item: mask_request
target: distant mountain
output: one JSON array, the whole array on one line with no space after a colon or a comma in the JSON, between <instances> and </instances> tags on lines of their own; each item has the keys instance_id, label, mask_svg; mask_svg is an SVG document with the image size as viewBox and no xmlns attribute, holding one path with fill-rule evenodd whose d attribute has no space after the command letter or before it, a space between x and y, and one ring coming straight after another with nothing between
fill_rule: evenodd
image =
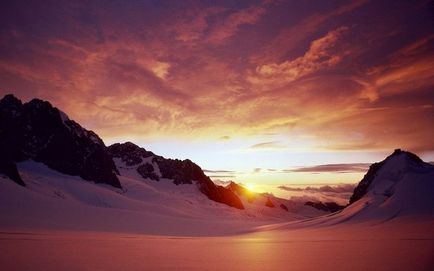
<instances>
[{"instance_id":1,"label":"distant mountain","mask_svg":"<svg viewBox=\"0 0 434 271\"><path fill-rule=\"evenodd\" d=\"M434 215L434 166L421 160L418 156L410 152L397 149L384 160L380 162L372 164L364 177L356 187L350 200L350 204L340 212L328 218L328 223L336 223L348 221L361 221L374 220L387 221L398 217L409 216L429 216Z\"/></svg>"},{"instance_id":2,"label":"distant mountain","mask_svg":"<svg viewBox=\"0 0 434 271\"><path fill-rule=\"evenodd\" d=\"M259 193L251 191L242 185L232 181L225 187L232 191L241 198L246 207L246 209L253 206L258 209L262 207L267 207L267 209L272 209L278 206L277 210L290 212L297 213L303 212L304 213L312 207L315 209L326 212L331 212L331 209L324 209L318 208L309 204L305 204L301 201L297 201L279 198L269 193ZM309 208L303 208L307 206ZM300 210L305 209L302 211Z\"/></svg>"},{"instance_id":3,"label":"distant mountain","mask_svg":"<svg viewBox=\"0 0 434 271\"><path fill-rule=\"evenodd\" d=\"M319 210L320 210L333 213L342 210L345 206L340 205L335 202L321 202L319 201L315 202L311 201L307 201L305 204L305 205L310 206Z\"/></svg>"},{"instance_id":4,"label":"distant mountain","mask_svg":"<svg viewBox=\"0 0 434 271\"><path fill-rule=\"evenodd\" d=\"M214 184L209 177L205 175L202 169L196 164L189 160L168 159L157 155L138 146L130 142L121 143L117 143L108 147L108 151L115 159L118 158L120 163L117 165L134 168L141 177L145 179L150 179L158 182L161 178L173 180L173 183L177 185L188 184L196 184L200 192L206 195L209 199L240 209L245 209L238 196L233 193L230 189Z\"/></svg>"},{"instance_id":5,"label":"distant mountain","mask_svg":"<svg viewBox=\"0 0 434 271\"><path fill-rule=\"evenodd\" d=\"M66 114L54 107L48 102L36 99L24 104L13 95L7 95L0 100L0 171L20 185L25 185L16 169L15 163L30 159L43 163L53 169L66 174L79 176L86 180L108 184L120 189L121 185L117 176L117 169L102 140L93 132L85 129L74 121L69 119Z\"/></svg>"},{"instance_id":6,"label":"distant mountain","mask_svg":"<svg viewBox=\"0 0 434 271\"><path fill-rule=\"evenodd\" d=\"M370 166L368 171L364 177L356 187L353 194L350 199L350 204L351 204L363 197L368 191L373 189L374 187L378 185L378 180L374 182L374 180L379 179L380 173L385 171L384 170L386 167L390 171L396 171L398 170L400 174L404 174L407 171L411 171L413 167L419 168L428 167L429 169L429 164L424 162L416 155L410 152L403 151L400 149L396 149L393 153L384 160L380 162L375 163ZM390 187L389 191L384 191L383 195L391 195L393 187ZM399 164L396 160L400 160ZM400 176L394 176L395 178ZM395 184L398 182L394 182Z\"/></svg>"}]
</instances>

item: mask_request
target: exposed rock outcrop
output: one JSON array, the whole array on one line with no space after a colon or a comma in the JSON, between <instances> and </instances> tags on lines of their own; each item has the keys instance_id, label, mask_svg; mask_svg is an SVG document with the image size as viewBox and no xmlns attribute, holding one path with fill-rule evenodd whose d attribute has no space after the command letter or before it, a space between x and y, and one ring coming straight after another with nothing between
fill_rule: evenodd
<instances>
[{"instance_id":1,"label":"exposed rock outcrop","mask_svg":"<svg viewBox=\"0 0 434 271\"><path fill-rule=\"evenodd\" d=\"M278 206L280 206L280 208L286 211L289 211L288 207L282 203Z\"/></svg>"},{"instance_id":2,"label":"exposed rock outcrop","mask_svg":"<svg viewBox=\"0 0 434 271\"><path fill-rule=\"evenodd\" d=\"M351 204L363 197L367 192L370 186L375 178L386 163L388 161L394 157L401 155L405 155L409 163L418 164L424 163L418 156L412 153L405 151L400 150L402 149L395 149L395 151L384 160L380 162L375 163L370 166L368 171L363 178L356 187L353 194L350 199L349 204Z\"/></svg>"},{"instance_id":3,"label":"exposed rock outcrop","mask_svg":"<svg viewBox=\"0 0 434 271\"><path fill-rule=\"evenodd\" d=\"M2 157L0 157L0 174L3 174L8 177L16 183L22 186L26 186L20 175L18 171L15 163L9 160L7 160Z\"/></svg>"},{"instance_id":4,"label":"exposed rock outcrop","mask_svg":"<svg viewBox=\"0 0 434 271\"><path fill-rule=\"evenodd\" d=\"M48 102L36 99L24 104L18 99L12 95L6 95L0 102L0 145L2 160L12 163L30 159L43 163L49 167L65 174L79 176L86 180L108 184L120 189L121 185L116 175L117 170L111 157L107 152L104 143L94 132L86 130Z\"/></svg>"},{"instance_id":5,"label":"exposed rock outcrop","mask_svg":"<svg viewBox=\"0 0 434 271\"><path fill-rule=\"evenodd\" d=\"M275 206L271 200L272 199L268 198L265 204L265 206L272 208L276 207Z\"/></svg>"},{"instance_id":6,"label":"exposed rock outcrop","mask_svg":"<svg viewBox=\"0 0 434 271\"><path fill-rule=\"evenodd\" d=\"M309 201L305 203L305 205L310 206L316 209L324 211L333 213L341 210L346 207L344 206L342 206L334 202L315 202Z\"/></svg>"},{"instance_id":7,"label":"exposed rock outcrop","mask_svg":"<svg viewBox=\"0 0 434 271\"><path fill-rule=\"evenodd\" d=\"M235 193L239 196L243 196L251 203L255 200L256 196L256 194L248 189L241 185L231 181L226 187Z\"/></svg>"},{"instance_id":8,"label":"exposed rock outcrop","mask_svg":"<svg viewBox=\"0 0 434 271\"><path fill-rule=\"evenodd\" d=\"M140 164L143 162L143 158L148 158L146 157L154 156L154 153L138 146L133 143L129 142L123 143L116 143L109 146L108 150L112 157L116 158L120 158L127 166L132 166Z\"/></svg>"},{"instance_id":9,"label":"exposed rock outcrop","mask_svg":"<svg viewBox=\"0 0 434 271\"><path fill-rule=\"evenodd\" d=\"M231 206L240 209L244 209L242 202L236 194L229 189L214 184L209 177L205 175L202 169L196 164L189 160L168 159L154 154L130 142L120 144L116 143L108 147L109 153L115 158L120 158L128 166L137 166L136 171L144 178L154 179L158 181L160 178L171 179L175 185L188 184L196 184L199 190L211 200ZM143 159L148 158L146 162ZM158 173L156 167L158 167Z\"/></svg>"},{"instance_id":10,"label":"exposed rock outcrop","mask_svg":"<svg viewBox=\"0 0 434 271\"><path fill-rule=\"evenodd\" d=\"M160 178L155 171L153 164L145 163L140 165L137 168L137 172L144 178L148 178L159 182Z\"/></svg>"}]
</instances>

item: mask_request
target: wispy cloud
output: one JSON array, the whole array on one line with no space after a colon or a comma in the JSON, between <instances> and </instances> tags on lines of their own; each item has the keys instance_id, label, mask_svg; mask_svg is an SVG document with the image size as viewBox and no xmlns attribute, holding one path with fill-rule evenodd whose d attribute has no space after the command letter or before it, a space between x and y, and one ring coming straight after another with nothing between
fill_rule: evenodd
<instances>
[{"instance_id":1,"label":"wispy cloud","mask_svg":"<svg viewBox=\"0 0 434 271\"><path fill-rule=\"evenodd\" d=\"M306 167L302 167L290 169L286 169L282 171L284 172L296 172L317 173L332 172L337 173L341 173L362 172L366 172L370 165L369 163L353 163L349 164L329 164L312 166Z\"/></svg>"},{"instance_id":2,"label":"wispy cloud","mask_svg":"<svg viewBox=\"0 0 434 271\"><path fill-rule=\"evenodd\" d=\"M233 175L209 175L209 177L213 179L214 178L234 178L237 176Z\"/></svg>"},{"instance_id":3,"label":"wispy cloud","mask_svg":"<svg viewBox=\"0 0 434 271\"><path fill-rule=\"evenodd\" d=\"M280 32L267 46L261 53L252 57L252 60L256 63L269 63L278 61L287 53L298 48L302 42L306 40L311 35L326 25L326 22L344 14L351 12L367 3L369 0L361 0L357 1L353 1L347 4L337 7L333 7L331 11L320 13L315 13L304 18L294 25L283 28Z\"/></svg>"},{"instance_id":4,"label":"wispy cloud","mask_svg":"<svg viewBox=\"0 0 434 271\"><path fill-rule=\"evenodd\" d=\"M311 43L309 48L304 55L295 59L285 61L281 63L274 63L264 64L257 67L255 72L248 77L249 82L256 85L264 85L276 87L285 84L322 69L334 66L340 62L341 60L348 52L333 50L333 48L339 38L344 32L348 30L348 27L343 26L329 32L324 36L315 40Z\"/></svg>"},{"instance_id":5,"label":"wispy cloud","mask_svg":"<svg viewBox=\"0 0 434 271\"><path fill-rule=\"evenodd\" d=\"M276 141L271 141L269 142L264 142L255 144L249 147L251 149L282 149L286 147L280 143Z\"/></svg>"},{"instance_id":6,"label":"wispy cloud","mask_svg":"<svg viewBox=\"0 0 434 271\"><path fill-rule=\"evenodd\" d=\"M320 5L295 1L265 1L260 3L230 2L187 2L175 5L145 1L132 1L120 6L108 1L102 13L98 3L75 3L73 9L69 1L57 1L52 5L15 2L0 11L0 23L4 30L0 35L0 94L12 92L26 101L36 96L49 100L85 126L96 131L107 140L119 138L150 140L155 138L217 140L233 148L232 141L248 138L256 141L248 150L288 150L293 141L301 146L330 151L355 150L388 150L399 147L415 151L434 151L432 116L434 112L434 58L432 54L433 37L428 2L422 0L418 3L396 2L392 13L389 4L381 1L327 1ZM336 170L328 167L316 171Z\"/></svg>"},{"instance_id":7,"label":"wispy cloud","mask_svg":"<svg viewBox=\"0 0 434 271\"><path fill-rule=\"evenodd\" d=\"M290 196L290 200L297 201L305 202L310 201L335 202L342 205L346 205L348 203L349 199L353 193L354 189L357 186L354 184L339 184L337 185L309 186L305 187L296 187L289 185L284 185L277 187L280 189L287 192Z\"/></svg>"},{"instance_id":8,"label":"wispy cloud","mask_svg":"<svg viewBox=\"0 0 434 271\"><path fill-rule=\"evenodd\" d=\"M215 174L218 173L216 174L221 173L236 173L236 171L226 170L214 170L204 169L203 171L206 173L211 173Z\"/></svg>"},{"instance_id":9,"label":"wispy cloud","mask_svg":"<svg viewBox=\"0 0 434 271\"><path fill-rule=\"evenodd\" d=\"M208 36L207 41L213 44L219 45L223 43L233 36L234 36L241 26L256 23L259 19L267 10L262 6L253 6L248 8L232 13L225 19L220 23L217 24Z\"/></svg>"},{"instance_id":10,"label":"wispy cloud","mask_svg":"<svg viewBox=\"0 0 434 271\"><path fill-rule=\"evenodd\" d=\"M321 186L317 187L309 186L301 188L299 187L295 187L283 185L278 187L280 189L287 191L300 192L302 191L314 193L316 192L320 192L341 193L352 193L354 190L356 185L352 184L342 184L338 185L332 185L334 186L329 185Z\"/></svg>"}]
</instances>

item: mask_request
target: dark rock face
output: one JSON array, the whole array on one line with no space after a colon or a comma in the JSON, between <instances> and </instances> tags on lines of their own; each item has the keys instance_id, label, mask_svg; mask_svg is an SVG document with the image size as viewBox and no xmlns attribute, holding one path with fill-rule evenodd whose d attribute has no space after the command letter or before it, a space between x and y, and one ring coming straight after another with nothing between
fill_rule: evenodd
<instances>
[{"instance_id":1,"label":"dark rock face","mask_svg":"<svg viewBox=\"0 0 434 271\"><path fill-rule=\"evenodd\" d=\"M16 183L22 186L25 186L25 184L21 178L17 169L16 164L9 160L3 160L1 156L0 158L0 173L5 175L15 182Z\"/></svg>"},{"instance_id":2,"label":"dark rock face","mask_svg":"<svg viewBox=\"0 0 434 271\"><path fill-rule=\"evenodd\" d=\"M31 159L43 163L53 169L66 174L79 176L86 180L108 184L120 189L121 185L116 175L117 170L101 139L93 132L83 128L49 103L38 99L34 99L27 103L23 103L12 95L6 95L0 102L0 148L5 161L16 162Z\"/></svg>"},{"instance_id":3,"label":"dark rock face","mask_svg":"<svg viewBox=\"0 0 434 271\"><path fill-rule=\"evenodd\" d=\"M156 156L153 160L153 162L157 163L163 178L173 179L175 184L192 184L192 180L200 181L204 181L209 179L204 173L201 168L190 160L166 159L160 156Z\"/></svg>"},{"instance_id":4,"label":"dark rock face","mask_svg":"<svg viewBox=\"0 0 434 271\"><path fill-rule=\"evenodd\" d=\"M280 208L281 208L286 211L289 211L288 207L282 203L281 205L280 203Z\"/></svg>"},{"instance_id":5,"label":"dark rock face","mask_svg":"<svg viewBox=\"0 0 434 271\"><path fill-rule=\"evenodd\" d=\"M318 202L313 202L309 201L305 203L305 205L310 206L319 210L320 210L333 213L334 212L336 212L341 210L346 207L344 206L338 205L337 203L333 202L324 202L326 203Z\"/></svg>"},{"instance_id":6,"label":"dark rock face","mask_svg":"<svg viewBox=\"0 0 434 271\"><path fill-rule=\"evenodd\" d=\"M173 179L175 184L192 184L192 181L196 181L200 191L210 199L239 209L245 209L239 197L230 190L222 186L215 185L208 176L206 176L200 167L196 164L189 160L167 159L157 156L153 160L158 166L163 178Z\"/></svg>"},{"instance_id":7,"label":"dark rock face","mask_svg":"<svg viewBox=\"0 0 434 271\"><path fill-rule=\"evenodd\" d=\"M239 196L244 196L247 198L248 202L252 203L256 198L255 193L251 191L244 187L243 186L231 181L226 187L235 193Z\"/></svg>"},{"instance_id":8,"label":"dark rock face","mask_svg":"<svg viewBox=\"0 0 434 271\"><path fill-rule=\"evenodd\" d=\"M265 206L272 208L274 208L275 207L273 203L270 199L271 198L268 198L265 204Z\"/></svg>"},{"instance_id":9,"label":"dark rock face","mask_svg":"<svg viewBox=\"0 0 434 271\"><path fill-rule=\"evenodd\" d=\"M144 178L149 178L158 181L160 178L155 171L154 166L149 163L143 163L143 158L153 156L152 163L158 166L162 178L172 179L176 185L196 183L200 191L207 196L211 200L231 206L240 209L245 209L240 199L230 190L224 187L215 185L208 176L206 176L200 167L196 164L189 160L168 159L154 154L130 142L120 144L116 143L108 147L109 153L115 158L121 158L124 163L128 166L138 165L137 172Z\"/></svg>"},{"instance_id":10,"label":"dark rock face","mask_svg":"<svg viewBox=\"0 0 434 271\"><path fill-rule=\"evenodd\" d=\"M136 171L144 178L149 178L153 180L159 181L160 178L154 170L153 164L146 163L142 164L143 163L143 159L148 157L155 156L152 152L146 150L130 142L126 142L124 143L116 143L111 145L107 148L109 152L113 158L119 158L128 166L137 166Z\"/></svg>"},{"instance_id":11,"label":"dark rock face","mask_svg":"<svg viewBox=\"0 0 434 271\"><path fill-rule=\"evenodd\" d=\"M404 151L400 149L396 149L393 153L384 160L380 162L375 163L371 165L368 171L363 178L356 187L350 199L349 204L351 204L356 201L363 197L367 192L369 187L377 175L378 172L389 159L397 155L405 154L408 160L414 163L424 163L418 156L412 153Z\"/></svg>"},{"instance_id":12,"label":"dark rock face","mask_svg":"<svg viewBox=\"0 0 434 271\"><path fill-rule=\"evenodd\" d=\"M122 161L126 163L127 166L130 166L137 165L143 162L143 158L154 156L154 153L153 153L142 148L130 142L125 142L127 143L116 143L112 145L111 144L108 148L109 153L115 158L121 158Z\"/></svg>"},{"instance_id":13,"label":"dark rock face","mask_svg":"<svg viewBox=\"0 0 434 271\"><path fill-rule=\"evenodd\" d=\"M137 172L144 178L149 178L153 180L159 181L160 179L158 175L154 171L154 166L148 163L144 163L146 164L139 165L137 168Z\"/></svg>"},{"instance_id":14,"label":"dark rock face","mask_svg":"<svg viewBox=\"0 0 434 271\"><path fill-rule=\"evenodd\" d=\"M210 199L217 202L223 203L229 206L239 209L244 209L244 207L241 201L238 196L228 189L222 186L216 185L210 180L208 179L209 180L199 182L197 183L200 191L204 194Z\"/></svg>"}]
</instances>

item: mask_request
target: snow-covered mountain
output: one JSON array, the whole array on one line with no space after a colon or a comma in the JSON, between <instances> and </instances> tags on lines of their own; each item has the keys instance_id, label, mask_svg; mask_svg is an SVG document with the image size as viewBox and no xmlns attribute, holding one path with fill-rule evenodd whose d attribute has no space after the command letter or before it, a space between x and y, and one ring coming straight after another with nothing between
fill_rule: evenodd
<instances>
[{"instance_id":1,"label":"snow-covered mountain","mask_svg":"<svg viewBox=\"0 0 434 271\"><path fill-rule=\"evenodd\" d=\"M256 194L235 183L224 186L214 184L198 165L189 160L167 159L130 142L113 144L107 148L103 142L94 132L86 130L61 111L47 102L36 99L24 104L12 95L6 95L0 102L0 214L0 228L44 228L128 231L167 234L191 234L231 232L258 225L307 218L327 213L297 202L281 199L268 194Z\"/></svg>"},{"instance_id":2,"label":"snow-covered mountain","mask_svg":"<svg viewBox=\"0 0 434 271\"><path fill-rule=\"evenodd\" d=\"M26 186L20 186L10 180L7 176L0 174L0 228L4 230L47 229L125 232L165 235L215 235L236 233L262 225L298 220L325 214L300 202L291 204L287 201L279 199L288 206L289 212L278 207L272 208L265 205L267 198L260 194L251 204L243 197L239 197L246 208L241 210L209 199L205 194L201 193L195 183L178 185L174 184L174 180L161 177L159 181L143 178L137 170L137 166L126 166L120 159L116 159L120 174L119 179L122 184L122 189L105 184L97 184L86 181L78 176L67 175L51 169L42 163L29 160L17 163L17 168ZM270 198L277 205L277 198Z\"/></svg>"},{"instance_id":3,"label":"snow-covered mountain","mask_svg":"<svg viewBox=\"0 0 434 271\"><path fill-rule=\"evenodd\" d=\"M74 176L79 176L84 179L98 183L105 183L117 188L122 188L122 184L119 180L119 172L113 159L120 158L126 165L137 166L136 170L145 178L149 178L157 181L161 178L173 179L175 184L196 184L200 191L210 199L240 209L244 208L238 197L230 190L214 184L203 172L201 168L189 160L182 161L162 158L131 143L115 144L107 148L97 134L82 127L48 102L36 99L24 104L18 99L12 95L6 95L0 102L0 171L18 184L25 186L26 184L22 179L15 163L30 160L43 163L50 168L62 173ZM151 156L153 160L150 164L145 160Z\"/></svg>"},{"instance_id":4,"label":"snow-covered mountain","mask_svg":"<svg viewBox=\"0 0 434 271\"><path fill-rule=\"evenodd\" d=\"M378 219L392 219L396 217L422 215L434 215L434 165L424 162L415 154L397 149L383 161L371 165L367 173L355 189L354 193L350 200L350 205L343 210L340 216L351 216L351 220Z\"/></svg>"},{"instance_id":5,"label":"snow-covered mountain","mask_svg":"<svg viewBox=\"0 0 434 271\"><path fill-rule=\"evenodd\" d=\"M335 213L324 216L306 220L295 223L287 223L276 226L271 226L266 229L280 229L288 227L305 227L330 226L359 223L367 223L370 225L375 225L403 220L415 223L430 221L434 221L434 165L422 161L418 156L413 153L396 149L393 153L384 160L380 162L372 164L364 177L355 189L350 201L350 204L342 210Z\"/></svg>"},{"instance_id":6,"label":"snow-covered mountain","mask_svg":"<svg viewBox=\"0 0 434 271\"><path fill-rule=\"evenodd\" d=\"M12 95L6 95L0 102L0 219L0 228L24 228L28 227L47 228L128 231L162 234L208 234L227 233L272 223L308 219L299 225L334 225L348 222L385 221L407 216L434 216L434 166L424 162L414 154L405 151L397 150L383 161L372 165L355 190L349 205L345 209L329 215L342 207L332 203L300 202L282 199L266 193L255 193L238 184L231 182L225 186L214 184L198 165L189 160L167 159L130 142L113 144L107 148L101 139L93 132L85 129L47 102L36 99L24 104Z\"/></svg>"},{"instance_id":7,"label":"snow-covered mountain","mask_svg":"<svg viewBox=\"0 0 434 271\"><path fill-rule=\"evenodd\" d=\"M121 186L117 176L117 169L103 142L94 132L86 130L74 121L69 119L65 114L45 101L34 99L27 103L23 103L12 95L6 95L0 102L0 171L7 175L18 184L25 185L16 169L15 163L31 159L42 163L55 170L66 174L79 176L86 180L108 184L120 188Z\"/></svg>"},{"instance_id":8,"label":"snow-covered mountain","mask_svg":"<svg viewBox=\"0 0 434 271\"><path fill-rule=\"evenodd\" d=\"M158 156L130 142L121 143L117 143L108 147L109 152L115 160L118 168L126 168L135 170L144 180L159 181L163 179L173 180L173 184L178 185L189 184L193 184L205 195L211 200L233 207L240 209L245 209L240 200L230 189L214 184L208 176L206 176L201 168L190 160L167 159L161 156Z\"/></svg>"}]
</instances>

